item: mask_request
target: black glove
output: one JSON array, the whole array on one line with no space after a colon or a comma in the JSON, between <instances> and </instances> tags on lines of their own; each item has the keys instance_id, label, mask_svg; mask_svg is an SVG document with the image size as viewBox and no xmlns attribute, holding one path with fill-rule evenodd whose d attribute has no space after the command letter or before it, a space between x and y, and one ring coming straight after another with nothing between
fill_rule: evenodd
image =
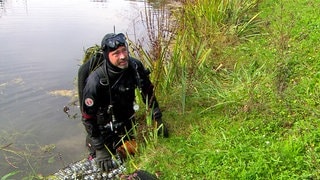
<instances>
[{"instance_id":1,"label":"black glove","mask_svg":"<svg viewBox=\"0 0 320 180\"><path fill-rule=\"evenodd\" d=\"M162 118L162 113L160 109L158 108L160 107L156 107L155 109L154 107L153 113L153 117L157 123L157 128L159 129L158 132L159 135L162 135L167 138L169 135L168 136L168 131L167 126L163 123Z\"/></svg>"},{"instance_id":2,"label":"black glove","mask_svg":"<svg viewBox=\"0 0 320 180\"><path fill-rule=\"evenodd\" d=\"M119 165L120 164L116 164L118 163L112 159L110 154L108 153L106 149L99 149L101 150L96 150L96 159L98 167L101 168L102 171L107 171L107 172L118 167Z\"/></svg>"},{"instance_id":3,"label":"black glove","mask_svg":"<svg viewBox=\"0 0 320 180\"><path fill-rule=\"evenodd\" d=\"M167 126L166 127L165 122L164 124L161 118L160 119L156 119L157 124L158 132L159 135L163 135L163 137L167 137L165 138L169 137Z\"/></svg>"}]
</instances>

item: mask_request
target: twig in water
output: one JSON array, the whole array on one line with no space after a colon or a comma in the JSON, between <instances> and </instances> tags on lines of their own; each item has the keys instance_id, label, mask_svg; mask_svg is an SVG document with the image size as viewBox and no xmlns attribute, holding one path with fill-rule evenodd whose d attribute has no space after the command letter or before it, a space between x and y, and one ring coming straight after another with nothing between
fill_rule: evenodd
<instances>
[{"instance_id":1,"label":"twig in water","mask_svg":"<svg viewBox=\"0 0 320 180\"><path fill-rule=\"evenodd\" d=\"M17 169L18 169L18 167L14 165L12 165L14 164L10 162L7 156L5 156L5 159L8 164L13 167Z\"/></svg>"},{"instance_id":2,"label":"twig in water","mask_svg":"<svg viewBox=\"0 0 320 180\"><path fill-rule=\"evenodd\" d=\"M10 143L1 147L0 148L1 149L7 148L8 147L14 143Z\"/></svg>"}]
</instances>

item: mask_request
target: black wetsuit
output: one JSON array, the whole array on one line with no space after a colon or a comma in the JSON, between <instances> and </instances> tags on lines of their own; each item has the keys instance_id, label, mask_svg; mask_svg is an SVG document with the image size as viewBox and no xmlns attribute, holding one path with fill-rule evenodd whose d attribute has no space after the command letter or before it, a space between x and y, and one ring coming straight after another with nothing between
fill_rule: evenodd
<instances>
[{"instance_id":1,"label":"black wetsuit","mask_svg":"<svg viewBox=\"0 0 320 180\"><path fill-rule=\"evenodd\" d=\"M134 112L133 108L135 100L135 88L140 88L145 103L147 98L149 106L159 110L159 106L154 96L153 85L149 78L149 72L145 70L143 64L138 60L130 57L128 69L121 69L114 66L107 60L104 60L103 64L89 75L84 86L83 91L79 92L79 97L83 120L83 122L88 134L87 140L94 149L101 149L106 145L113 152L116 148L115 143L116 145L123 135L132 128L132 124ZM156 116L161 118L161 111L158 111ZM80 73L79 78L82 80L86 74L82 75ZM113 121L113 127L108 126L106 125Z\"/></svg>"}]
</instances>

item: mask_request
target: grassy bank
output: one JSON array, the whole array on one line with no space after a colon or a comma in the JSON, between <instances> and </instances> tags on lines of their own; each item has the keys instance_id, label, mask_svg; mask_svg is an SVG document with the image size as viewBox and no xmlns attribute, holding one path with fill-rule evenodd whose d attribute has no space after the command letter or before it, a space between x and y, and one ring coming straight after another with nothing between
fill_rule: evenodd
<instances>
[{"instance_id":1,"label":"grassy bank","mask_svg":"<svg viewBox=\"0 0 320 180\"><path fill-rule=\"evenodd\" d=\"M200 0L193 2L185 2L182 12L175 15L179 26L174 40L160 54L170 50L170 60L165 56L159 56L157 67L160 75L153 78L159 80L158 95L164 110L164 119L168 122L171 134L170 139L160 139L155 147L147 148L144 153L135 160L137 166L154 172L159 171L163 179L320 179L320 113L319 108L320 86L319 39L320 35L319 0L219 1Z\"/></svg>"}]
</instances>

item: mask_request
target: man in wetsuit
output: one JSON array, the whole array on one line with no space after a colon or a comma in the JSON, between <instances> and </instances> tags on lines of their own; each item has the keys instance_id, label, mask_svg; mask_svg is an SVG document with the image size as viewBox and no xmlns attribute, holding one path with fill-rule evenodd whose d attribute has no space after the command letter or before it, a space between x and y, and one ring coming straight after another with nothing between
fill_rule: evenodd
<instances>
[{"instance_id":1,"label":"man in wetsuit","mask_svg":"<svg viewBox=\"0 0 320 180\"><path fill-rule=\"evenodd\" d=\"M104 59L101 66L91 72L87 79L83 89L79 93L79 97L83 123L87 132L87 143L91 150L92 157L96 157L99 166L104 172L117 167L117 165L112 159L110 153L115 153L118 146L121 145L121 138L126 137L131 129L134 122L135 88L139 89L144 100L153 111L153 119L157 122L157 126L162 125L162 132L164 137L168 137L168 131L162 121L162 114L160 110L159 105L154 94L154 88L149 78L149 73L140 61L129 56L128 47L124 34L121 33L117 34L111 33L105 35L101 43L101 48L103 52ZM79 78L82 79L84 78L79 71Z\"/></svg>"}]
</instances>

